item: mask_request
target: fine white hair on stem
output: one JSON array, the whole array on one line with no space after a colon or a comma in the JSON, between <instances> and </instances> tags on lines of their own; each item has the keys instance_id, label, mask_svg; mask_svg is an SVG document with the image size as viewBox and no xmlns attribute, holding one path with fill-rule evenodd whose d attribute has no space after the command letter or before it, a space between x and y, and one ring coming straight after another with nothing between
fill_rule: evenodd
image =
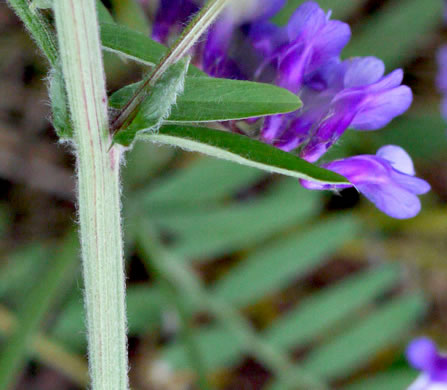
<instances>
[{"instance_id":1,"label":"fine white hair on stem","mask_svg":"<svg viewBox=\"0 0 447 390\"><path fill-rule=\"evenodd\" d=\"M78 214L80 229L88 342L89 367L92 390L128 390L128 374L125 303L125 281L122 242L120 189L119 172L122 148L115 146L109 150L110 139L105 80L97 16L94 0L65 0L54 2L54 10L62 68L74 130L73 141L75 147L78 201Z\"/></svg>"}]
</instances>

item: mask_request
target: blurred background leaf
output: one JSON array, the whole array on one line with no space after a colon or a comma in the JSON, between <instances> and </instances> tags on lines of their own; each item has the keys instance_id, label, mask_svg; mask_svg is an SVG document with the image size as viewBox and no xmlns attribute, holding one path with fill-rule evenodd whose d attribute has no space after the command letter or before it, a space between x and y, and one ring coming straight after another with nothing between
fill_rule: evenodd
<instances>
[{"instance_id":1,"label":"blurred background leaf","mask_svg":"<svg viewBox=\"0 0 447 390\"><path fill-rule=\"evenodd\" d=\"M421 215L410 221L395 221L381 214L353 190L343 191L341 195L304 191L296 181L155 144L137 144L129 154L123 170L123 224L126 234L131 377L133 389L175 390L198 386L198 369L202 370L213 389L284 389L284 383L311 383L322 388L357 390L403 390L417 375L406 363L402 354L408 341L417 334L430 334L442 347L447 348L447 282L446 253L447 149L446 126L438 113L439 99L434 87L436 47L447 40L446 32L442 27L442 1L390 0L319 0L324 9L333 8L333 18L350 22L354 36L344 56L373 55L384 58L388 71L402 66L415 97L413 108L382 131L366 133L349 131L327 158L373 152L386 143L400 144L414 157L418 173L432 184L433 192L425 198ZM0 252L0 361L11 348L10 337L24 336L13 358L25 363L14 388L19 389L86 389L85 337L81 279L77 270L67 274L72 283L60 276L53 286L62 284L62 289L47 289L51 284L39 285L45 275L57 274L55 248L60 248L77 218L74 200L73 159L69 150L58 145L50 123L45 82L46 64L14 15L0 2L0 79L5 93L0 96ZM165 49L148 38L156 2L106 1L110 15L102 7L103 39L110 50L104 54L111 93L140 78L148 63L156 61ZM149 235L142 234L141 223L148 223L160 238L161 251L178 260L178 267L164 269L164 277L180 281L168 295L158 268L160 258L155 258ZM289 0L274 22L284 24L302 0ZM187 313L186 324L171 297L174 290ZM34 307L35 291L47 292L53 297ZM184 330L189 327L198 355L194 358ZM23 316L25 304L32 305L35 311ZM144 61L127 61L117 51ZM74 259L78 249L70 249Z\"/></svg>"}]
</instances>

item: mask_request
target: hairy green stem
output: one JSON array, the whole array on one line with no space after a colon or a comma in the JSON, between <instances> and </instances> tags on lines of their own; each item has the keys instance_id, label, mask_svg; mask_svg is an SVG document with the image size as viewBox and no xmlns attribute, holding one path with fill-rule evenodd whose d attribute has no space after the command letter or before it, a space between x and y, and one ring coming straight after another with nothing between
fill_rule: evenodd
<instances>
[{"instance_id":1,"label":"hairy green stem","mask_svg":"<svg viewBox=\"0 0 447 390\"><path fill-rule=\"evenodd\" d=\"M89 368L93 390L128 390L125 298L125 287L120 210L120 191L119 174L121 151L120 146L114 146L108 150L111 141L108 127L107 106L107 99L97 16L94 0L58 0L53 2L60 55L74 129L74 143L77 159L78 191L78 202L84 278L89 357Z\"/></svg>"}]
</instances>

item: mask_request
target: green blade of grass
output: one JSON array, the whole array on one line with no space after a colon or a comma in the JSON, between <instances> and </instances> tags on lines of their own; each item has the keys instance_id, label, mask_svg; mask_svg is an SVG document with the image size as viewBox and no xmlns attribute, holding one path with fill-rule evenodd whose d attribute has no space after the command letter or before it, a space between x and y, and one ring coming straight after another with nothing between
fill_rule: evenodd
<instances>
[{"instance_id":1,"label":"green blade of grass","mask_svg":"<svg viewBox=\"0 0 447 390\"><path fill-rule=\"evenodd\" d=\"M18 323L14 333L8 338L0 356L0 390L6 390L12 384L25 361L30 344L47 312L63 288L67 287L67 281L73 278L78 256L77 241L74 235L70 235L60 248L59 247L53 261L48 266L45 273L36 281L34 286L23 303L17 315L17 319Z\"/></svg>"}]
</instances>

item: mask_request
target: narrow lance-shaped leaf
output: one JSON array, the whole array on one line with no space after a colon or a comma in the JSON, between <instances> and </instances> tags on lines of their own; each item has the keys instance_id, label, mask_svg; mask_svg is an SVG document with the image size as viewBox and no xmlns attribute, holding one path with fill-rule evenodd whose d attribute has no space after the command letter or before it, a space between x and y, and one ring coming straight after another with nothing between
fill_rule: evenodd
<instances>
[{"instance_id":1,"label":"narrow lance-shaped leaf","mask_svg":"<svg viewBox=\"0 0 447 390\"><path fill-rule=\"evenodd\" d=\"M107 20L103 18L100 25L100 29L102 45L105 50L118 53L124 55L129 58L150 66L154 66L166 52L167 48L161 44L152 40L143 34L124 26L113 23L112 20ZM105 8L100 8L101 12L100 15L107 15Z\"/></svg>"},{"instance_id":2,"label":"narrow lance-shaped leaf","mask_svg":"<svg viewBox=\"0 0 447 390\"><path fill-rule=\"evenodd\" d=\"M74 235L70 234L61 246L55 253L59 253L53 259L51 263L41 275L39 275L31 289L22 303L17 315L18 323L13 334L11 334L6 342L2 347L0 358L0 389L4 389L11 388L12 383L20 370L25 361L29 342L36 333L40 324L57 298L71 282L76 274L75 270L77 263L77 241Z\"/></svg>"},{"instance_id":3,"label":"narrow lance-shaped leaf","mask_svg":"<svg viewBox=\"0 0 447 390\"><path fill-rule=\"evenodd\" d=\"M166 71L155 84L151 86L147 96L142 103L135 118L129 126L117 132L113 138L114 142L118 143L125 146L129 146L135 138L138 132L154 132L158 130L164 121L169 115L172 106L176 101L178 95L183 91L185 75L187 71L189 63L189 57L169 67Z\"/></svg>"},{"instance_id":4,"label":"narrow lance-shaped leaf","mask_svg":"<svg viewBox=\"0 0 447 390\"><path fill-rule=\"evenodd\" d=\"M154 142L180 147L186 150L199 152L211 156L264 170L273 173L277 173L292 177L324 183L350 184L345 178L337 174L314 165L290 153L285 152L272 146L247 137L232 133L204 128L187 127L170 125L161 127L157 134L141 134L141 138Z\"/></svg>"},{"instance_id":5,"label":"narrow lance-shaped leaf","mask_svg":"<svg viewBox=\"0 0 447 390\"><path fill-rule=\"evenodd\" d=\"M264 116L290 112L298 110L302 104L299 98L288 90L269 84L217 78L197 77L186 77L184 93L178 97L177 104L173 106L168 122L204 122L234 120ZM110 105L115 108L121 108L135 92L142 82L129 85L114 93L110 99Z\"/></svg>"},{"instance_id":6,"label":"narrow lance-shaped leaf","mask_svg":"<svg viewBox=\"0 0 447 390\"><path fill-rule=\"evenodd\" d=\"M405 367L403 368L398 367L395 369L390 369L384 372L381 372L375 375L367 375L366 379L361 379L346 387L345 390L375 390L379 389L398 390L407 389L413 381L415 381L418 375L416 371L410 368Z\"/></svg>"},{"instance_id":7,"label":"narrow lance-shaped leaf","mask_svg":"<svg viewBox=\"0 0 447 390\"><path fill-rule=\"evenodd\" d=\"M366 363L381 350L388 348L401 337L410 331L427 307L423 296L419 291L404 296L398 297L383 305L371 315L359 321L323 346L312 351L302 364L305 369L322 378L332 380L350 375ZM282 389L278 385L275 389Z\"/></svg>"},{"instance_id":8,"label":"narrow lance-shaped leaf","mask_svg":"<svg viewBox=\"0 0 447 390\"><path fill-rule=\"evenodd\" d=\"M151 39L147 36L141 33L103 18L100 24L100 30L102 46L106 50L123 55L128 58L150 66L155 66L166 53L169 50L165 46ZM194 66L190 66L189 71L189 75L201 76L205 76L206 74ZM100 10L100 16L108 12L102 8Z\"/></svg>"}]
</instances>

